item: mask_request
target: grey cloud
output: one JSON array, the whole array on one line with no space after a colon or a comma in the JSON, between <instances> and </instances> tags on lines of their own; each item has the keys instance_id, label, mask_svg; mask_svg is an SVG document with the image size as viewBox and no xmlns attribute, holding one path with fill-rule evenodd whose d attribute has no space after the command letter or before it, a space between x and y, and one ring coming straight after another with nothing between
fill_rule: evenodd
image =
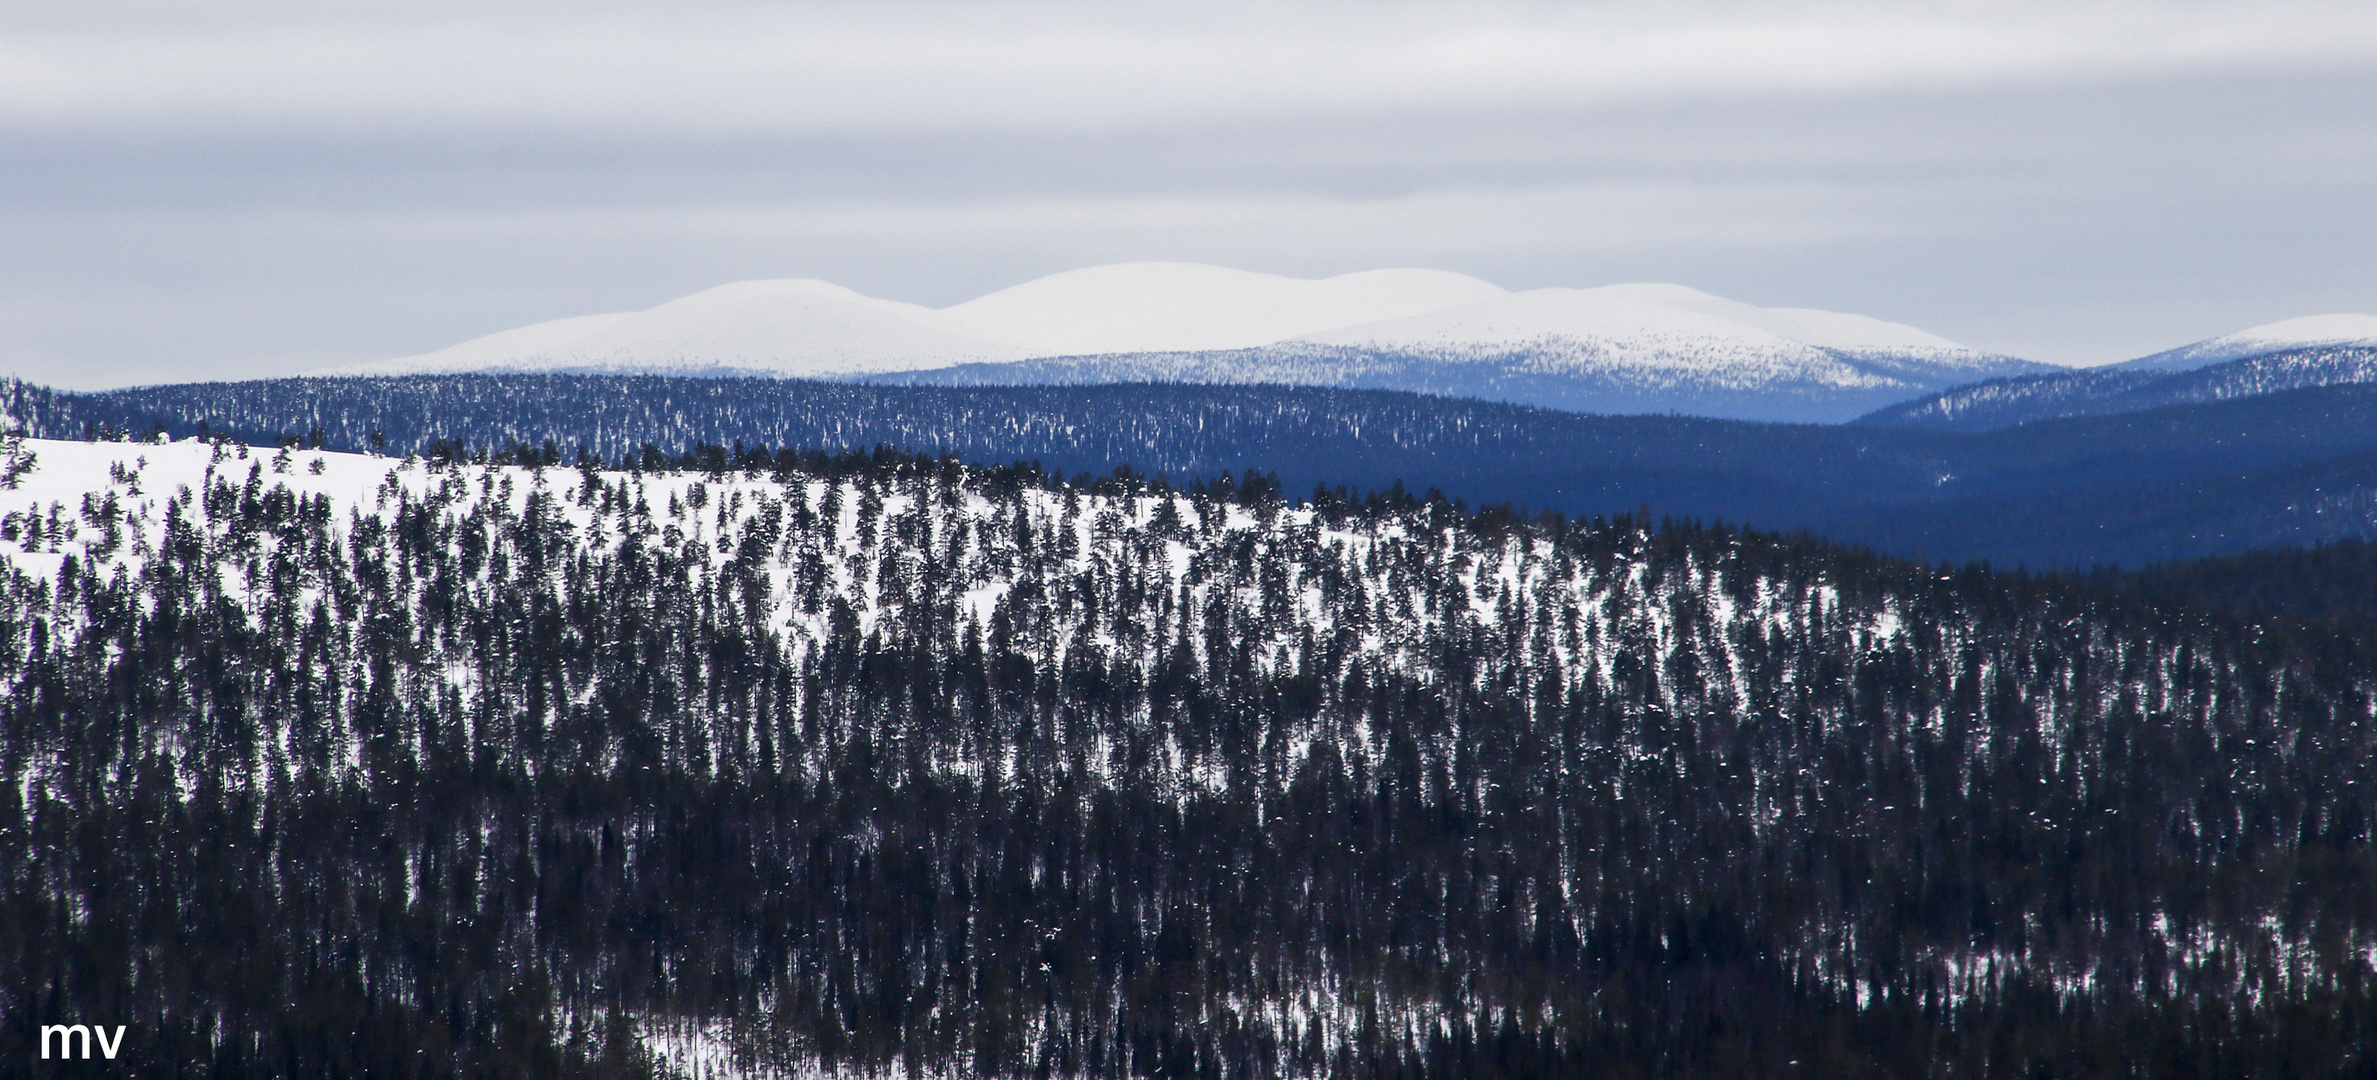
<instances>
[{"instance_id":1,"label":"grey cloud","mask_svg":"<svg viewBox=\"0 0 2377 1080\"><path fill-rule=\"evenodd\" d=\"M258 374L414 352L545 317L638 307L738 277L820 276L881 295L942 305L1057 269L1133 258L1187 258L1304 275L1413 264L1470 272L1514 287L1673 279L1758 303L1858 310L2044 360L2112 360L2291 314L2377 308L2377 273L2364 257L2377 155L2377 78L2353 56L2370 27L2359 7L1966 6L1922 17L1865 5L1547 8L1494 8L1455 22L1440 9L1302 6L1188 25L1039 4L995 27L974 6L841 6L804 24L860 49L822 70L774 73L765 34L717 73L703 69L739 21L783 31L782 16L733 5L665 21L616 5L567 19L550 7L377 4L353 16L293 5L247 4L210 31L177 5L146 37L120 29L168 8L112 3L69 14L0 5L11 46L72 43L0 101L0 368L76 383ZM393 50L335 86L315 85L376 30ZM131 57L170 61L120 86L94 88ZM612 90L586 84L615 60ZM509 54L508 75L471 66Z\"/></svg>"},{"instance_id":2,"label":"grey cloud","mask_svg":"<svg viewBox=\"0 0 2377 1080\"><path fill-rule=\"evenodd\" d=\"M347 123L500 121L647 132L1130 131L1152 123L1243 122L1287 112L1346 117L1447 104L1486 109L1713 94L1862 92L2044 82L2245 65L2356 64L2377 39L2377 11L2346 2L2221 8L2161 3L1452 5L1339 3L1200 5L1193 14L1131 5L1015 4L588 6L562 16L543 6L366 5L360 8L249 5L217 26L145 17L157 9L118 4L89 19L36 18L0 43L0 123L218 123L287 127Z\"/></svg>"}]
</instances>

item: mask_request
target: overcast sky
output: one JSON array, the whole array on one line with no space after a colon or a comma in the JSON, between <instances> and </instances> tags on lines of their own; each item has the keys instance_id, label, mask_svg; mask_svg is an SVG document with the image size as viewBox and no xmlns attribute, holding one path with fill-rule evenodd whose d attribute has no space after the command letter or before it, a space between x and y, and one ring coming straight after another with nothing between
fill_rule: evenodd
<instances>
[{"instance_id":1,"label":"overcast sky","mask_svg":"<svg viewBox=\"0 0 2377 1080\"><path fill-rule=\"evenodd\" d=\"M649 3L392 0L0 0L0 371L74 387L260 375L428 351L478 334L559 316L640 308L733 279L818 276L878 296L941 306L1054 271L1123 260L1192 260L1309 277L1401 265L1464 271L1513 288L1672 280L1761 305L1823 307L1907 322L1974 346L2067 364L2117 360L2278 318L2377 307L2377 3L1261 3Z\"/></svg>"}]
</instances>

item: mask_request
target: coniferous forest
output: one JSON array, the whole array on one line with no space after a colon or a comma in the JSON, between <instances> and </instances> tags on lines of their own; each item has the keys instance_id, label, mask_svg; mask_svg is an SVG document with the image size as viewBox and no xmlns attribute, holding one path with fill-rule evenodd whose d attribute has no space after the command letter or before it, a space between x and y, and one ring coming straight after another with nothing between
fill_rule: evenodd
<instances>
[{"instance_id":1,"label":"coniferous forest","mask_svg":"<svg viewBox=\"0 0 2377 1080\"><path fill-rule=\"evenodd\" d=\"M1938 567L1792 536L1630 516L1569 519L1392 494L1291 497L1264 475L1175 483L1124 471L1094 479L926 456L707 449L675 456L389 456L191 440L12 443L0 519L0 1028L22 1049L49 1023L128 1024L125 1060L143 1076L1856 1077L2362 1077L2377 1059L2377 651L2335 622L2207 601L2288 569L2248 562L2146 578L2040 576Z\"/></svg>"}]
</instances>

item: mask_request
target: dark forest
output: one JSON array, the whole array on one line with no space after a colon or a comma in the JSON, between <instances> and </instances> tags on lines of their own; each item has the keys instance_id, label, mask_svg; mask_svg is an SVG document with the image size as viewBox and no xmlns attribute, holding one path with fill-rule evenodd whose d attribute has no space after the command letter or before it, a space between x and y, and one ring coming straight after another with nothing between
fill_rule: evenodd
<instances>
[{"instance_id":1,"label":"dark forest","mask_svg":"<svg viewBox=\"0 0 2377 1080\"><path fill-rule=\"evenodd\" d=\"M1 518L0 1026L23 1048L39 1026L108 1016L135 1029L139 1076L658 1076L703 1062L753 1075L1521 1077L2360 1076L2377 1052L2377 661L2363 639L2315 619L2259 619L2199 601L2219 575L2136 583L1939 568L1792 536L1626 516L1572 519L1393 494L1293 500L1265 476L1179 485L1126 472L1097 479L915 456L710 451L608 467L543 456L373 458L191 442L48 445L34 476L104 454L80 508L56 503Z\"/></svg>"}]
</instances>

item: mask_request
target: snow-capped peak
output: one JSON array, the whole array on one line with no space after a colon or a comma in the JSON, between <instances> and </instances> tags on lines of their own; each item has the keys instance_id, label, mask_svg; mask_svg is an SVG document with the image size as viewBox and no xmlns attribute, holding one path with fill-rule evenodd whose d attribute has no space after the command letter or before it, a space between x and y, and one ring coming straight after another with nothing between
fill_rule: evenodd
<instances>
[{"instance_id":1,"label":"snow-capped peak","mask_svg":"<svg viewBox=\"0 0 2377 1080\"><path fill-rule=\"evenodd\" d=\"M2189 370L2250 356L2293 349L2324 346L2377 345L2377 315L2341 313L2292 318L2265 324L2122 363L2116 367L2164 370Z\"/></svg>"}]
</instances>

